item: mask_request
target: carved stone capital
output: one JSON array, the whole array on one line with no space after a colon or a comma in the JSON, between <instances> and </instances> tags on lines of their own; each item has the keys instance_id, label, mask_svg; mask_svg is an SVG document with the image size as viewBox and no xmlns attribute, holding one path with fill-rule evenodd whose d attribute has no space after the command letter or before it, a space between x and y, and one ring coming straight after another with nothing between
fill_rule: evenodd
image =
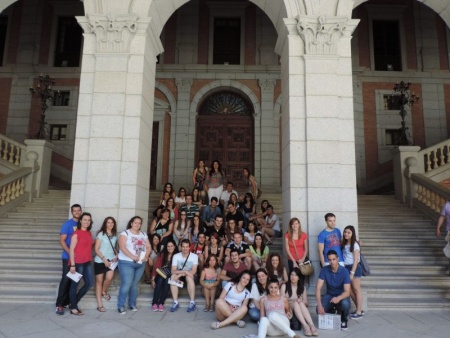
<instances>
[{"instance_id":1,"label":"carved stone capital","mask_svg":"<svg viewBox=\"0 0 450 338\"><path fill-rule=\"evenodd\" d=\"M337 55L337 48L341 38L345 35L351 35L353 28L348 27L348 18L344 17L322 17L298 16L297 19L298 22L297 29L305 44L305 54L320 55Z\"/></svg>"},{"instance_id":2,"label":"carved stone capital","mask_svg":"<svg viewBox=\"0 0 450 338\"><path fill-rule=\"evenodd\" d=\"M125 53L129 52L130 43L137 29L137 22L138 16L130 14L118 14L98 15L88 14L86 15L90 29L96 36L97 42L97 52L104 53L112 52L117 53Z\"/></svg>"},{"instance_id":3,"label":"carved stone capital","mask_svg":"<svg viewBox=\"0 0 450 338\"><path fill-rule=\"evenodd\" d=\"M188 90L189 92L193 83L193 79L189 78L177 78L176 81L176 85L178 89L178 90L187 92Z\"/></svg>"},{"instance_id":4,"label":"carved stone capital","mask_svg":"<svg viewBox=\"0 0 450 338\"><path fill-rule=\"evenodd\" d=\"M273 91L274 88L276 84L276 80L274 79L259 79L258 83L262 91Z\"/></svg>"}]
</instances>

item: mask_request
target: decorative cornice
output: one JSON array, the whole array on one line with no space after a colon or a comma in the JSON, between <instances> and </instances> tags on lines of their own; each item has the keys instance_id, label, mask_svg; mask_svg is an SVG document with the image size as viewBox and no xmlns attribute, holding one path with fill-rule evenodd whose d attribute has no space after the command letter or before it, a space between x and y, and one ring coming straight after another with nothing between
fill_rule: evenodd
<instances>
[{"instance_id":1,"label":"decorative cornice","mask_svg":"<svg viewBox=\"0 0 450 338\"><path fill-rule=\"evenodd\" d=\"M193 79L191 78L177 78L176 81L176 85L178 89L178 90L186 92L190 90L193 83Z\"/></svg>"},{"instance_id":2,"label":"decorative cornice","mask_svg":"<svg viewBox=\"0 0 450 338\"><path fill-rule=\"evenodd\" d=\"M298 16L297 18L298 22L297 27L299 33L305 44L305 54L320 55L337 55L337 48L340 40L346 33L351 34L351 32L346 32L347 26L348 18L344 17L318 17Z\"/></svg>"},{"instance_id":3,"label":"decorative cornice","mask_svg":"<svg viewBox=\"0 0 450 338\"><path fill-rule=\"evenodd\" d=\"M262 91L269 91L273 92L273 90L276 84L276 80L274 79L259 79L258 83Z\"/></svg>"},{"instance_id":4,"label":"decorative cornice","mask_svg":"<svg viewBox=\"0 0 450 338\"><path fill-rule=\"evenodd\" d=\"M87 14L88 21L90 29L96 36L97 40L97 52L104 53L112 52L117 53L125 53L129 52L130 43L137 29L137 22L138 16L130 14L117 14L99 15Z\"/></svg>"}]
</instances>

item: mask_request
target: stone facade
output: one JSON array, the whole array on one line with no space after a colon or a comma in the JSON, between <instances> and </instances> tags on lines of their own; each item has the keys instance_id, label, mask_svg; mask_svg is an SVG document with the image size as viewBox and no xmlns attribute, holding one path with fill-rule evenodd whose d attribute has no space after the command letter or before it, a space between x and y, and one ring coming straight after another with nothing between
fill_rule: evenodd
<instances>
[{"instance_id":1,"label":"stone facade","mask_svg":"<svg viewBox=\"0 0 450 338\"><path fill-rule=\"evenodd\" d=\"M409 115L408 124L416 145L427 146L447 138L450 118L449 33L450 7L440 0L353 1L349 0L237 0L232 2L196 0L144 0L24 1L2 0L0 9L7 18L5 47L0 75L0 132L21 142L32 132L38 111L27 90L39 73L48 73L56 78L57 89L70 92L69 106L52 106L48 113L48 125L67 125L66 139L55 141L53 174L66 179L72 174L72 203L79 203L93 213L97 224L107 215L115 216L122 225L134 214L147 215L149 184L159 190L167 180L177 186L191 187L191 173L197 158L197 122L202 104L213 92L230 91L241 96L250 104L253 121L253 163L248 163L266 192L283 192L284 220L296 215L304 223L312 239L323 226L323 214L332 211L338 215L339 224L357 224L356 194L374 190L392 182L392 146L386 141L388 132L401 126L398 113L385 107L385 97L391 94L394 83L401 80L410 81L421 99ZM376 69L373 36L374 24L382 18L398 22L401 70ZM84 33L80 66L55 65L58 18L75 16ZM238 63L214 63L214 32L215 18L236 18L241 23ZM158 129L155 176L150 180L153 127Z\"/></svg>"}]
</instances>

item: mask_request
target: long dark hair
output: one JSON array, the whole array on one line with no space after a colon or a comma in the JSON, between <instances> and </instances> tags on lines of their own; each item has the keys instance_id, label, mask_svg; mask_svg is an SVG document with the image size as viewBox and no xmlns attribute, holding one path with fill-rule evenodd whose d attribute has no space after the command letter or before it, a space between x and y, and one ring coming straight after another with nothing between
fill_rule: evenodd
<instances>
[{"instance_id":1,"label":"long dark hair","mask_svg":"<svg viewBox=\"0 0 450 338\"><path fill-rule=\"evenodd\" d=\"M84 216L89 216L90 218L90 224L88 228L87 227L87 231L89 231L93 228L92 227L93 222L91 214L86 212L83 212L80 217L77 224L77 230L80 230L81 228L81 222Z\"/></svg>"},{"instance_id":2,"label":"long dark hair","mask_svg":"<svg viewBox=\"0 0 450 338\"><path fill-rule=\"evenodd\" d=\"M199 215L194 215L192 220L191 223L190 231L193 235L194 231L195 224L194 223L194 219L197 218L199 219L199 233L204 233L204 228L205 230L204 224Z\"/></svg>"},{"instance_id":3,"label":"long dark hair","mask_svg":"<svg viewBox=\"0 0 450 338\"><path fill-rule=\"evenodd\" d=\"M219 266L219 262L217 256L213 254L212 254L208 256L204 265L204 269L209 268L210 264L210 262L211 258L215 258L216 259L216 263L214 267L217 271L217 269Z\"/></svg>"},{"instance_id":4,"label":"long dark hair","mask_svg":"<svg viewBox=\"0 0 450 338\"><path fill-rule=\"evenodd\" d=\"M354 245L356 241L356 232L354 226L350 225L349 225L345 227L343 233L348 229L352 232L352 235L350 239L350 252L353 252L354 250ZM347 243L347 240L343 236L341 244L341 249L345 249L344 248Z\"/></svg>"},{"instance_id":5,"label":"long dark hair","mask_svg":"<svg viewBox=\"0 0 450 338\"><path fill-rule=\"evenodd\" d=\"M239 275L235 277L231 280L235 285L238 284L240 280L244 274L248 274L250 278L251 279L251 272L251 271L247 269L247 270L242 271ZM248 291L250 291L251 285L251 280L248 283L245 287Z\"/></svg>"},{"instance_id":6,"label":"long dark hair","mask_svg":"<svg viewBox=\"0 0 450 338\"><path fill-rule=\"evenodd\" d=\"M173 238L171 237L169 237L163 249L161 254L163 255L162 261L162 265L160 266L164 266L171 265L172 263L172 259L175 254L178 253L178 248ZM172 243L174 246L175 247L173 252L169 259L169 253L167 247L168 243Z\"/></svg>"},{"instance_id":7,"label":"long dark hair","mask_svg":"<svg viewBox=\"0 0 450 338\"><path fill-rule=\"evenodd\" d=\"M152 249L154 251L157 253L161 252L160 251L161 243L161 236L159 234L155 233L153 234L151 234L149 238L149 242ZM155 249L153 242L154 237L157 237L159 240L159 242Z\"/></svg>"},{"instance_id":8,"label":"long dark hair","mask_svg":"<svg viewBox=\"0 0 450 338\"><path fill-rule=\"evenodd\" d=\"M267 277L268 278L268 273L267 273L266 269L262 268L260 268L256 271L255 276L256 274L256 282L255 282L257 286L259 294L262 295L265 293L263 292L267 292L268 279L267 278L266 285L265 287L259 282L258 277L257 278L259 272L263 272Z\"/></svg>"},{"instance_id":9,"label":"long dark hair","mask_svg":"<svg viewBox=\"0 0 450 338\"><path fill-rule=\"evenodd\" d=\"M96 234L97 235L101 232L106 235L107 233L107 222L110 220L112 220L114 224L113 229L112 227L111 234L112 236L116 236L117 232L117 223L114 217L109 216L104 219L104 220L101 227Z\"/></svg>"},{"instance_id":10,"label":"long dark hair","mask_svg":"<svg viewBox=\"0 0 450 338\"><path fill-rule=\"evenodd\" d=\"M221 174L222 174L222 169L220 161L216 160L214 160L211 165L210 170L210 175L211 175L216 172L215 171L213 164L217 162L218 163L218 167L217 172Z\"/></svg>"},{"instance_id":11,"label":"long dark hair","mask_svg":"<svg viewBox=\"0 0 450 338\"><path fill-rule=\"evenodd\" d=\"M143 219L139 216L135 216L131 218L128 223L126 228L127 230L131 228L132 227L132 223L137 219L140 219L141 221L141 225L142 227Z\"/></svg>"},{"instance_id":12,"label":"long dark hair","mask_svg":"<svg viewBox=\"0 0 450 338\"><path fill-rule=\"evenodd\" d=\"M264 252L266 246L264 242L264 239L261 233L260 234L259 232L255 234L253 244L251 244L251 245L256 253L257 252L256 239L257 236L261 237L262 241L261 245L260 254L262 256Z\"/></svg>"},{"instance_id":13,"label":"long dark hair","mask_svg":"<svg viewBox=\"0 0 450 338\"><path fill-rule=\"evenodd\" d=\"M244 199L243 203L246 204L247 202L246 200L248 196L250 199L250 208L254 208L253 207L255 204L255 202L252 194L248 192L244 195Z\"/></svg>"},{"instance_id":14,"label":"long dark hair","mask_svg":"<svg viewBox=\"0 0 450 338\"><path fill-rule=\"evenodd\" d=\"M264 212L267 210L267 206L265 209L263 206L264 203L268 203L266 204L269 205L269 201L267 200L263 200L261 203L261 211Z\"/></svg>"},{"instance_id":15,"label":"long dark hair","mask_svg":"<svg viewBox=\"0 0 450 338\"><path fill-rule=\"evenodd\" d=\"M297 289L296 292L298 297L299 297L303 294L305 286L304 285L304 280L303 276L302 276L299 268L295 267L290 273L288 281L286 283L286 293L290 296L288 297L292 297L292 283L290 279L290 275L293 273L295 273L299 278L297 285Z\"/></svg>"},{"instance_id":16,"label":"long dark hair","mask_svg":"<svg viewBox=\"0 0 450 338\"><path fill-rule=\"evenodd\" d=\"M272 263L272 258L274 257L278 257L279 261L279 262L278 266L276 270L278 278L279 277L283 277L284 263L283 265L282 259L279 253L275 252L269 255L266 262L266 266L269 276L270 277L276 274L273 266Z\"/></svg>"}]
</instances>

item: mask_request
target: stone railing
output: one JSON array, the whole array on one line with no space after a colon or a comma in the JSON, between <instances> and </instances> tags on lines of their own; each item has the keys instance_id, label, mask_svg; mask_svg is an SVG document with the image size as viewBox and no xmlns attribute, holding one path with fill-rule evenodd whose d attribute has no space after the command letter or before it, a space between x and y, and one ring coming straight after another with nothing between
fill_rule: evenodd
<instances>
[{"instance_id":1,"label":"stone railing","mask_svg":"<svg viewBox=\"0 0 450 338\"><path fill-rule=\"evenodd\" d=\"M22 161L22 157L26 151L26 145L21 144L0 134L0 158L18 167L20 167Z\"/></svg>"},{"instance_id":2,"label":"stone railing","mask_svg":"<svg viewBox=\"0 0 450 338\"><path fill-rule=\"evenodd\" d=\"M43 193L48 191L51 161L51 157L53 145L47 141L43 140L25 140L25 146L0 134L0 172L2 175L0 177L0 215L4 214L26 200L31 200L32 197L38 197Z\"/></svg>"},{"instance_id":3,"label":"stone railing","mask_svg":"<svg viewBox=\"0 0 450 338\"><path fill-rule=\"evenodd\" d=\"M417 153L421 157L423 156L424 169L426 173L430 172L446 165L450 163L449 153L450 149L450 139L439 143L431 147L422 150Z\"/></svg>"}]
</instances>

